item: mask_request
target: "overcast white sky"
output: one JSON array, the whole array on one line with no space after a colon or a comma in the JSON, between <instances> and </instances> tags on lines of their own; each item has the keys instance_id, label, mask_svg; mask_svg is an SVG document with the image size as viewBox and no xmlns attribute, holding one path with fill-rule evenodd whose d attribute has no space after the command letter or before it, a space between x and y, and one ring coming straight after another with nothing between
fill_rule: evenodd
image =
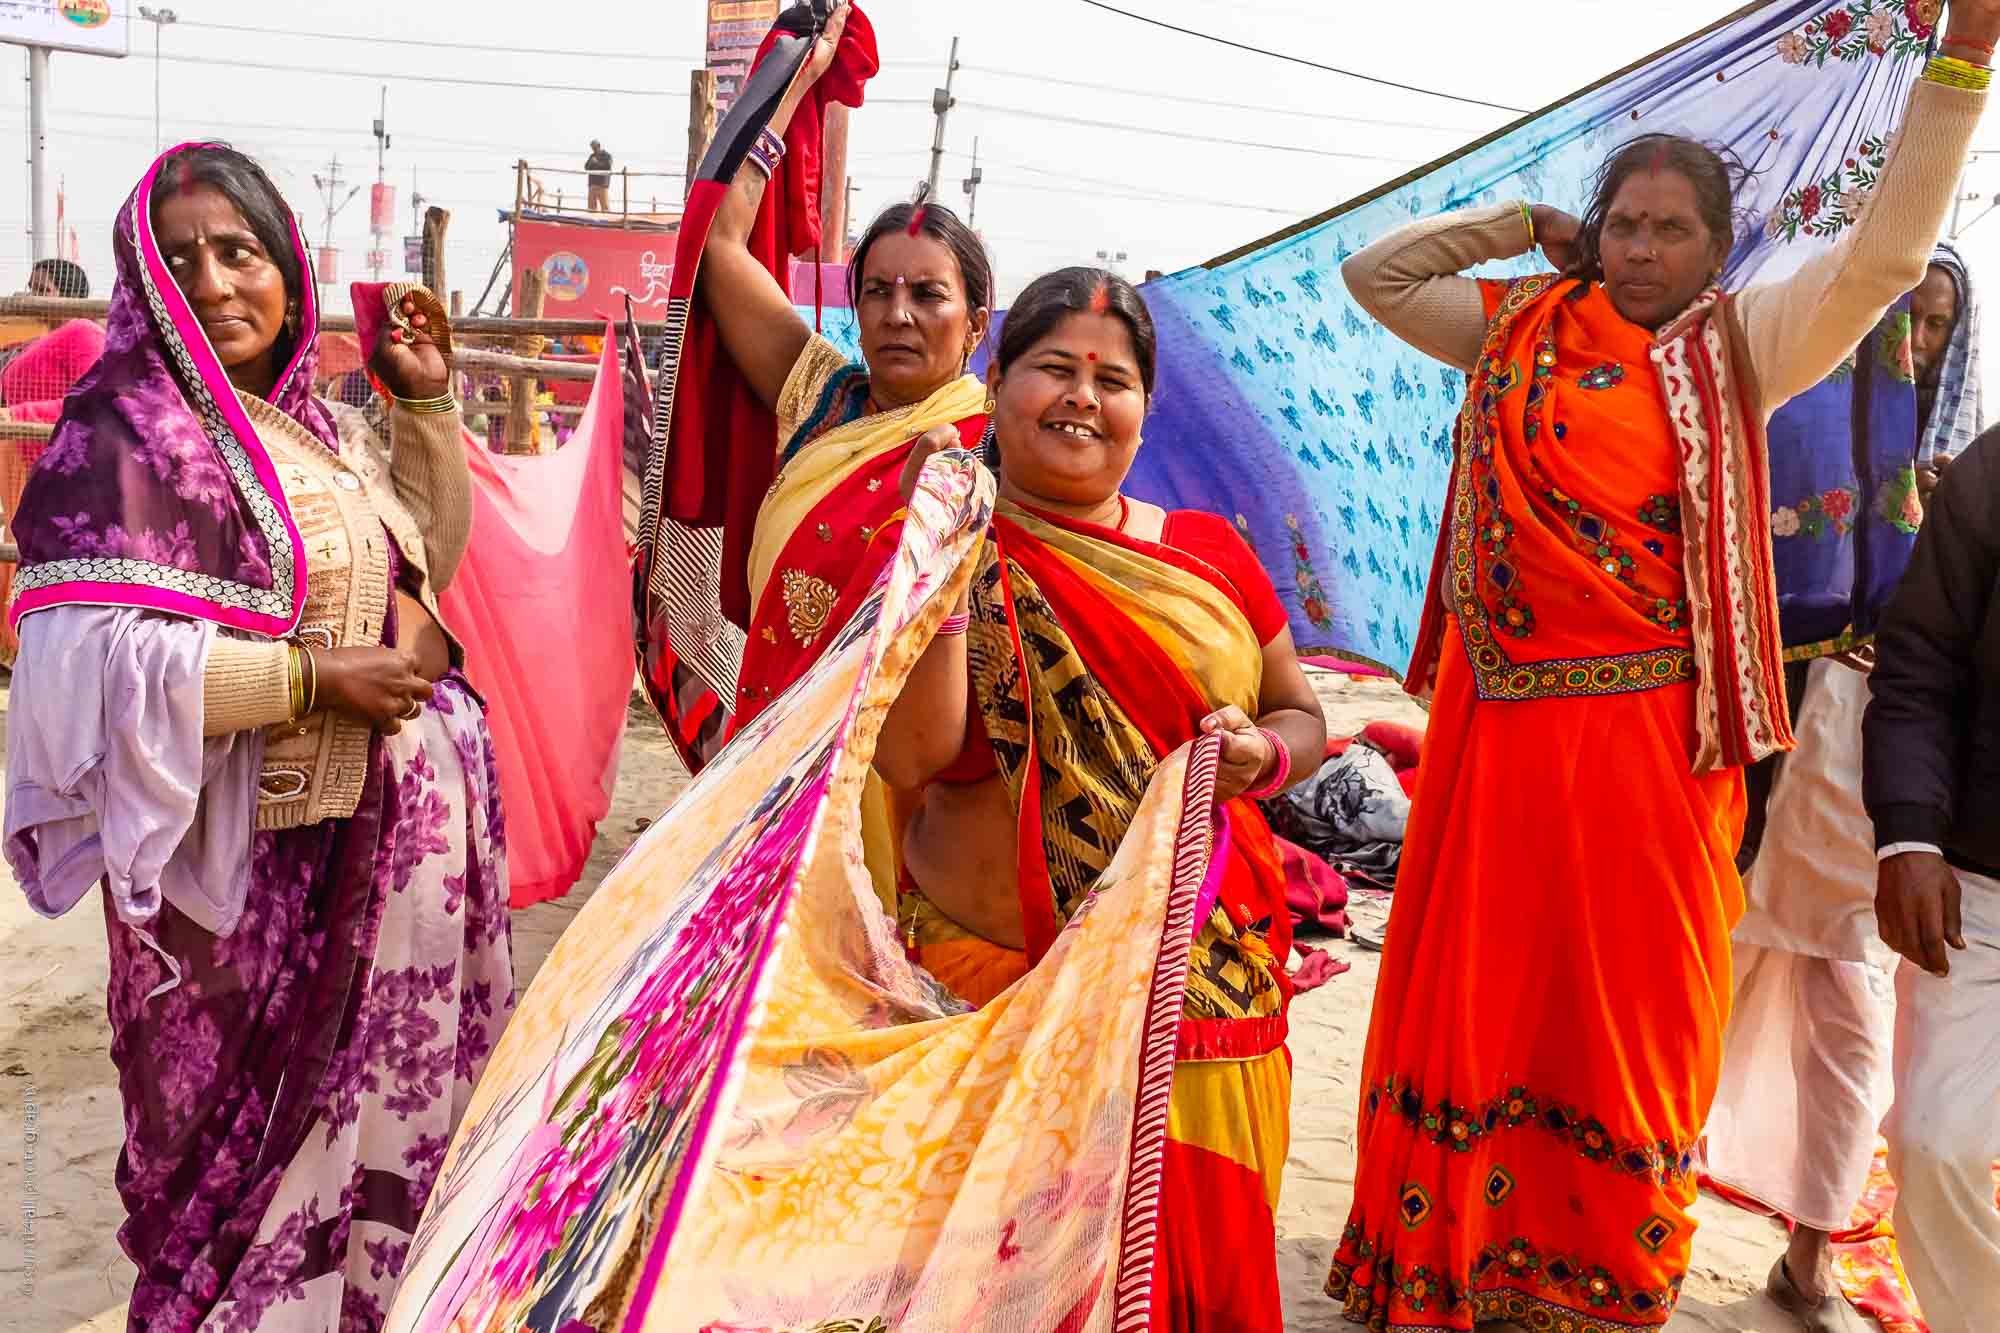
<instances>
[{"instance_id":1,"label":"overcast white sky","mask_svg":"<svg viewBox=\"0 0 2000 1333\"><path fill-rule=\"evenodd\" d=\"M956 205L976 137L986 172L976 211L1009 294L1043 269L1123 249L1130 275L1193 265L1367 189L1513 118L1507 113L1383 87L1197 40L1068 0L878 0L870 6L885 65L854 125L852 155L859 216L907 196L926 170L933 123L927 105L956 34L961 40L958 106L949 119L943 197ZM153 151L153 83L158 70L166 138L223 137L260 157L308 220L321 212L312 177L336 151L351 181L373 181L376 155L370 128L382 83L388 86L388 178L399 187L399 232L408 226L410 185L454 211L449 281L475 299L505 237L495 211L513 201L512 159L579 167L590 139L601 138L623 166L679 172L684 168L688 71L702 59L705 0L605 0L565 5L503 0L308 5L297 0L172 0L182 22L164 30L165 61L155 66L151 24L136 23L129 59L55 54L52 153L97 291L109 285L109 223ZM1528 11L1498 9L1488 0L1231 0L1115 0L1159 19L1436 90L1517 107L1539 107L1731 11L1738 0L1542 0ZM11 165L0 185L0 292L22 286L28 262L26 166ZM25 146L26 52L3 48L0 133ZM335 223L344 280L359 276L368 241L365 191ZM1971 232L2000 256L2000 220ZM467 86L447 79L517 83L520 87Z\"/></svg>"}]
</instances>

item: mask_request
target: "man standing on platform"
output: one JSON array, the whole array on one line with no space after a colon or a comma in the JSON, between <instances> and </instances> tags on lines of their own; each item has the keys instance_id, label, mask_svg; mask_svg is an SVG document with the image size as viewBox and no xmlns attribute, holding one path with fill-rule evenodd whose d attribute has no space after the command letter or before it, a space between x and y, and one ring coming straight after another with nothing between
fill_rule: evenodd
<instances>
[{"instance_id":1,"label":"man standing on platform","mask_svg":"<svg viewBox=\"0 0 2000 1333\"><path fill-rule=\"evenodd\" d=\"M599 141L592 140L590 154L585 163L585 170L589 172L587 205L590 212L609 213L608 199L612 158Z\"/></svg>"},{"instance_id":2,"label":"man standing on platform","mask_svg":"<svg viewBox=\"0 0 2000 1333\"><path fill-rule=\"evenodd\" d=\"M1898 1194L1894 1223L1905 1267L1933 1333L1967 1333L1991 1328L2000 1304L2000 1209L1996 1209L1993 1164L2000 1151L2000 429L1983 434L1945 470L1927 513L1909 568L1877 634L1877 656L1864 728L1864 795L1879 851L1878 915L1881 938L1900 955L1894 1057L1895 1102L1885 1127Z\"/></svg>"}]
</instances>

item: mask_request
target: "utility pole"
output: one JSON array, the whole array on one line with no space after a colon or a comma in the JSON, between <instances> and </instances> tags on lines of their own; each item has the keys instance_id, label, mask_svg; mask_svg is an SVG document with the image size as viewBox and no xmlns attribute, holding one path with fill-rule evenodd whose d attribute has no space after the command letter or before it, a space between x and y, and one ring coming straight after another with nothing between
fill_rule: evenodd
<instances>
[{"instance_id":1,"label":"utility pole","mask_svg":"<svg viewBox=\"0 0 2000 1333\"><path fill-rule=\"evenodd\" d=\"M413 219L411 236L419 238L420 243L426 231L424 209L428 201L420 193L417 172L413 165L411 203ZM414 268L407 261L404 266L407 271L420 273L424 271L421 254L418 263Z\"/></svg>"},{"instance_id":2,"label":"utility pole","mask_svg":"<svg viewBox=\"0 0 2000 1333\"><path fill-rule=\"evenodd\" d=\"M49 84L50 48L30 45L27 50L29 77L29 117L28 130L30 179L31 259L36 262L54 255L46 163L47 135L47 104Z\"/></svg>"},{"instance_id":3,"label":"utility pole","mask_svg":"<svg viewBox=\"0 0 2000 1333\"><path fill-rule=\"evenodd\" d=\"M976 192L983 179L983 172L978 163L978 153L979 139L975 137L970 175L962 183L963 191L968 198L967 225L972 226L976 218Z\"/></svg>"},{"instance_id":4,"label":"utility pole","mask_svg":"<svg viewBox=\"0 0 2000 1333\"><path fill-rule=\"evenodd\" d=\"M945 86L934 90L932 106L936 120L928 180L927 199L936 199L944 149L946 122L949 110L955 105L952 89L955 74L959 67L958 55L959 39L955 35L953 39Z\"/></svg>"},{"instance_id":5,"label":"utility pole","mask_svg":"<svg viewBox=\"0 0 2000 1333\"><path fill-rule=\"evenodd\" d=\"M156 8L143 4L138 6L138 13L143 20L155 25L155 144L156 154L163 149L161 122L161 44L164 27L178 22L177 12L170 8Z\"/></svg>"},{"instance_id":6,"label":"utility pole","mask_svg":"<svg viewBox=\"0 0 2000 1333\"><path fill-rule=\"evenodd\" d=\"M392 202L386 197L390 192L386 180L386 152L391 142L386 127L386 84L380 88L380 112L373 124L373 133L378 145L378 170L374 193L371 197L371 248L369 258L371 280L381 282L386 265L386 232L392 224Z\"/></svg>"},{"instance_id":7,"label":"utility pole","mask_svg":"<svg viewBox=\"0 0 2000 1333\"><path fill-rule=\"evenodd\" d=\"M323 251L332 251L331 233L335 217L360 190L357 185L342 195L340 191L345 183L341 178L338 157L336 153L332 158L326 176L315 173L314 182L322 197L324 205ZM321 276L321 282L334 282L333 275Z\"/></svg>"},{"instance_id":8,"label":"utility pole","mask_svg":"<svg viewBox=\"0 0 2000 1333\"><path fill-rule=\"evenodd\" d=\"M342 178L337 153L331 158L326 175L314 174L314 182L322 197L324 206L324 222L323 245L331 248L331 228L336 217L361 189L356 185L341 196L340 191L345 182Z\"/></svg>"}]
</instances>

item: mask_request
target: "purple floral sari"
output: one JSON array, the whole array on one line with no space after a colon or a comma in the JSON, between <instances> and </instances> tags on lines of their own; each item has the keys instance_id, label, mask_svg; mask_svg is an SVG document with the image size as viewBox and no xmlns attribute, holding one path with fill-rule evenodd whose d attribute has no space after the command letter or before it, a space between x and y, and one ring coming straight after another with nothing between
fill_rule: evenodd
<instances>
[{"instance_id":1,"label":"purple floral sari","mask_svg":"<svg viewBox=\"0 0 2000 1333\"><path fill-rule=\"evenodd\" d=\"M162 957L107 908L112 970L109 1007L128 1136L116 1178L129 1215L119 1239L139 1269L127 1325L135 1333L257 1329L362 1332L379 1328L451 1134L512 1006L504 835L493 756L478 698L455 675L439 682L431 707L396 737L378 738L360 808L351 819L256 836L250 901L236 930L218 938L167 906L150 927L184 979L155 1000L145 997L167 978Z\"/></svg>"},{"instance_id":2,"label":"purple floral sari","mask_svg":"<svg viewBox=\"0 0 2000 1333\"><path fill-rule=\"evenodd\" d=\"M138 1270L127 1319L134 1333L191 1333L196 1329L363 1333L380 1326L447 1144L513 1004L504 828L484 705L456 673L437 682L432 702L395 736L374 736L364 790L354 816L253 837L246 909L227 935L209 931L168 902L152 917L128 922L105 895L111 971L108 1007L127 1132L116 1181L128 1215L119 1240ZM18 519L24 634L61 633L62 606L103 603L281 636L295 626L306 584L305 558L276 472L151 240L149 197L162 169L157 162L122 210L117 226L118 277L105 356L67 399L58 431L29 485ZM309 396L317 320L308 270L298 347L271 400L332 450L338 442L327 406ZM65 707L63 681L25 670L14 679L12 706L22 716ZM10 780L61 786L59 775L10 772ZM382 641L395 642L393 610ZM100 800L122 799L113 782Z\"/></svg>"}]
</instances>

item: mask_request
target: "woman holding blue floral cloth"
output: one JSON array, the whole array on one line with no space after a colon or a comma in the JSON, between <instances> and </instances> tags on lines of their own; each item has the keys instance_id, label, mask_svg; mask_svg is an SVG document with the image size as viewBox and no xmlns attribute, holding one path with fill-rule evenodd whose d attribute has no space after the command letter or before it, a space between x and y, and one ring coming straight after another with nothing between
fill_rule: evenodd
<instances>
[{"instance_id":1,"label":"woman holding blue floral cloth","mask_svg":"<svg viewBox=\"0 0 2000 1333\"><path fill-rule=\"evenodd\" d=\"M22 641L10 706L5 853L36 910L59 915L102 882L110 952L109 1012L127 1130L116 1182L129 1214L119 1239L138 1269L127 1318L133 1331L377 1328L451 1133L512 1003L503 835L484 707L456 672L462 655L441 625L435 601L467 545L471 490L444 358L450 338L434 296L415 288L358 289L363 326L382 323L370 367L392 395L386 442L364 413L311 396L318 320L314 281L291 209L252 161L220 145L187 145L156 161L120 212L113 235L117 269L104 358L77 385L14 518L22 559L12 610Z\"/></svg>"}]
</instances>

